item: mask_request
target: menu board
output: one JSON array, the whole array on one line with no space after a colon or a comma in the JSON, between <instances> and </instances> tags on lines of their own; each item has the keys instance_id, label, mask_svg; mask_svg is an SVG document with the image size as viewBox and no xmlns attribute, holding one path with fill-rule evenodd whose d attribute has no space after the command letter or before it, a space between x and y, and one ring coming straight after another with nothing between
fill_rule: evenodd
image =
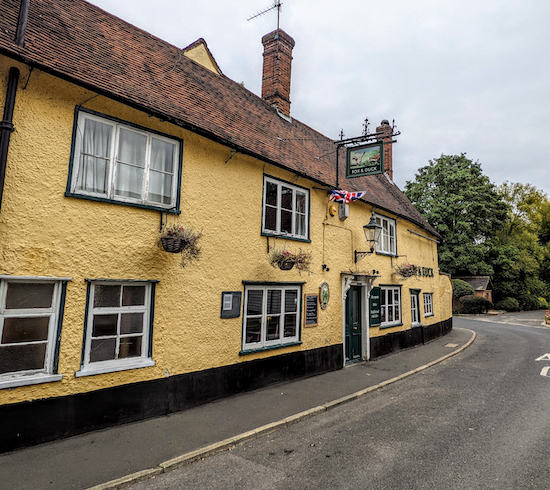
<instances>
[{"instance_id":1,"label":"menu board","mask_svg":"<svg viewBox=\"0 0 550 490\"><path fill-rule=\"evenodd\" d=\"M373 287L370 293L369 324L372 327L381 325L381 301L380 294L381 296L381 291L380 287Z\"/></svg>"},{"instance_id":2,"label":"menu board","mask_svg":"<svg viewBox=\"0 0 550 490\"><path fill-rule=\"evenodd\" d=\"M318 295L314 294L306 294L304 304L305 302L305 326L310 327L317 326L318 322Z\"/></svg>"}]
</instances>

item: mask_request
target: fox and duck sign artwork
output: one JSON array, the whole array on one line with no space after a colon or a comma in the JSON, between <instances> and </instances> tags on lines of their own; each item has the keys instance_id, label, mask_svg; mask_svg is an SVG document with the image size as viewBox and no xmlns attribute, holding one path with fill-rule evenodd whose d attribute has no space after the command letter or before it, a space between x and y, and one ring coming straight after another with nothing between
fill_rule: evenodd
<instances>
[{"instance_id":1,"label":"fox and duck sign artwork","mask_svg":"<svg viewBox=\"0 0 550 490\"><path fill-rule=\"evenodd\" d=\"M384 158L383 143L377 143L375 144L371 144L358 146L347 149L346 176L347 178L354 177L359 177L367 175L379 174L384 172Z\"/></svg>"}]
</instances>

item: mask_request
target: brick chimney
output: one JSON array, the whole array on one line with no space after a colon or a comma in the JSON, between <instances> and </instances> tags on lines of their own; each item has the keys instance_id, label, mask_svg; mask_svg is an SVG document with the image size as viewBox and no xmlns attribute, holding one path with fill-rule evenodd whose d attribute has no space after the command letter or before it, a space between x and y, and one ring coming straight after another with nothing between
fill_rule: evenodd
<instances>
[{"instance_id":1,"label":"brick chimney","mask_svg":"<svg viewBox=\"0 0 550 490\"><path fill-rule=\"evenodd\" d=\"M262 37L262 43L264 47L264 54L262 84L262 98L272 105L276 106L280 113L290 117L290 96L292 53L295 42L290 36L280 29L278 29Z\"/></svg>"},{"instance_id":2,"label":"brick chimney","mask_svg":"<svg viewBox=\"0 0 550 490\"><path fill-rule=\"evenodd\" d=\"M379 136L378 140L384 142L384 171L393 182L392 147L393 129L390 125L388 120L382 120L380 124L376 129L376 133L383 133L383 135Z\"/></svg>"}]
</instances>

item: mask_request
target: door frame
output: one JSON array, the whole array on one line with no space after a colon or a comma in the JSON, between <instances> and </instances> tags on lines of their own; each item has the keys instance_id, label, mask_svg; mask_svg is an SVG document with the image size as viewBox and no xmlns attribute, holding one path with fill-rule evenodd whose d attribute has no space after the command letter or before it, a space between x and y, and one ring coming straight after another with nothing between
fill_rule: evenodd
<instances>
[{"instance_id":1,"label":"door frame","mask_svg":"<svg viewBox=\"0 0 550 490\"><path fill-rule=\"evenodd\" d=\"M345 340L346 332L346 305L347 293L352 285L361 287L361 322L362 327L361 332L361 359L365 361L370 359L369 317L369 307L370 293L372 289L374 280L380 276L375 276L363 274L345 273L341 273L342 293L342 334L343 362L343 366L346 366Z\"/></svg>"}]
</instances>

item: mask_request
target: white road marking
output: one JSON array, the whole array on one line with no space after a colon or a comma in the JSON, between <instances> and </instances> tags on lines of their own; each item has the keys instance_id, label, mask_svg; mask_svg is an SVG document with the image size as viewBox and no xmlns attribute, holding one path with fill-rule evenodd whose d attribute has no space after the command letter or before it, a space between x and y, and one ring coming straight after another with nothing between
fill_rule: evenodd
<instances>
[{"instance_id":1,"label":"white road marking","mask_svg":"<svg viewBox=\"0 0 550 490\"><path fill-rule=\"evenodd\" d=\"M535 360L537 361L550 361L550 354L547 353L540 357Z\"/></svg>"},{"instance_id":2,"label":"white road marking","mask_svg":"<svg viewBox=\"0 0 550 490\"><path fill-rule=\"evenodd\" d=\"M540 374L542 375L540 376L550 377L550 375L548 373L550 370L550 366L547 366L543 368Z\"/></svg>"}]
</instances>

